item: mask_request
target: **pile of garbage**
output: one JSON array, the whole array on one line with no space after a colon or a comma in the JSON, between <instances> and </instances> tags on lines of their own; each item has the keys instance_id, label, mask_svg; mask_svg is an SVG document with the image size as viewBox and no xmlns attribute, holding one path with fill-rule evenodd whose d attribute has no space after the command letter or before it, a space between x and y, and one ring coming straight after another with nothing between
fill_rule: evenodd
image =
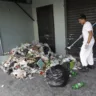
<instances>
[{"instance_id":1,"label":"pile of garbage","mask_svg":"<svg viewBox=\"0 0 96 96\"><path fill-rule=\"evenodd\" d=\"M27 44L29 43L23 44L19 47L14 48L8 53L9 55L8 61L7 59L4 63L3 61L0 68L2 69L2 70L10 75L14 76L19 79L27 78L31 78L30 79L34 76L32 75L36 73L39 74L44 75L44 74L50 67L62 64L70 59L74 61L75 63L76 61L76 59L74 57L70 56L67 58L63 58L63 56L59 55L56 54L52 52L48 44L36 43L33 42L32 44Z\"/></svg>"}]
</instances>

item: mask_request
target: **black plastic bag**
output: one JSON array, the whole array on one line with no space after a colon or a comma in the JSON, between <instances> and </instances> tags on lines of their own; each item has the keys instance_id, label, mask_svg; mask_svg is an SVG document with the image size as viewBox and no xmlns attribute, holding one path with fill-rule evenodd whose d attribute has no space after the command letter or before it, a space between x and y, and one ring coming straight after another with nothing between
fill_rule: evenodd
<instances>
[{"instance_id":1,"label":"black plastic bag","mask_svg":"<svg viewBox=\"0 0 96 96\"><path fill-rule=\"evenodd\" d=\"M46 75L46 80L48 84L52 87L62 87L66 86L67 82L68 84L69 78L69 73L68 69L61 65L56 65L58 66L54 66L47 70Z\"/></svg>"},{"instance_id":2,"label":"black plastic bag","mask_svg":"<svg viewBox=\"0 0 96 96\"><path fill-rule=\"evenodd\" d=\"M49 51L50 50L48 46L44 46L43 49L45 55L47 55Z\"/></svg>"}]
</instances>

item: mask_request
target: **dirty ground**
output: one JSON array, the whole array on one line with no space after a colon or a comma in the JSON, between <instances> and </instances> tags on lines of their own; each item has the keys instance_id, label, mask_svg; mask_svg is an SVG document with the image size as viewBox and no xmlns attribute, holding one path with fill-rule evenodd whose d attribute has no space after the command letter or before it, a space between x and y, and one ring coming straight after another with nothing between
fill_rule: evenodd
<instances>
[{"instance_id":1,"label":"dirty ground","mask_svg":"<svg viewBox=\"0 0 96 96\"><path fill-rule=\"evenodd\" d=\"M32 80L28 79L26 80L25 78L24 80L14 79L13 77L6 74L0 69L0 96L96 96L96 69L92 70L89 71L91 72L85 73L80 73L75 77L71 78L68 85L66 87L60 88L50 88L46 83L43 76L38 76L38 75L33 78ZM86 82L86 86L78 90L72 90L71 86L76 83L81 82L81 81ZM1 86L4 85L3 87Z\"/></svg>"}]
</instances>

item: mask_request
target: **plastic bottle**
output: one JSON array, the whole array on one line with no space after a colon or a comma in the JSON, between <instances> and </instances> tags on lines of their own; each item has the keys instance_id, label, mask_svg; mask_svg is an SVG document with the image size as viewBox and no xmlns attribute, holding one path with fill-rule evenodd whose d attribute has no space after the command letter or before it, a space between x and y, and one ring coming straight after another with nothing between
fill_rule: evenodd
<instances>
[{"instance_id":1,"label":"plastic bottle","mask_svg":"<svg viewBox=\"0 0 96 96\"><path fill-rule=\"evenodd\" d=\"M77 73L75 71L71 70L70 71L70 75L73 77L77 76Z\"/></svg>"},{"instance_id":2,"label":"plastic bottle","mask_svg":"<svg viewBox=\"0 0 96 96\"><path fill-rule=\"evenodd\" d=\"M79 82L81 83L74 84L72 87L72 89L76 89L74 90L79 89L85 85L85 83L83 82Z\"/></svg>"}]
</instances>

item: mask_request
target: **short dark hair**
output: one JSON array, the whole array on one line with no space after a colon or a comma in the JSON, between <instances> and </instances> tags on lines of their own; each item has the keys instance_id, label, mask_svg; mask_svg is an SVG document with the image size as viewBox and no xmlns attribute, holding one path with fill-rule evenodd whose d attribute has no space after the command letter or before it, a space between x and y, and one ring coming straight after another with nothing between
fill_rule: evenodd
<instances>
[{"instance_id":1,"label":"short dark hair","mask_svg":"<svg viewBox=\"0 0 96 96\"><path fill-rule=\"evenodd\" d=\"M80 14L79 20L80 19L85 19L86 21L86 15L84 14Z\"/></svg>"}]
</instances>

